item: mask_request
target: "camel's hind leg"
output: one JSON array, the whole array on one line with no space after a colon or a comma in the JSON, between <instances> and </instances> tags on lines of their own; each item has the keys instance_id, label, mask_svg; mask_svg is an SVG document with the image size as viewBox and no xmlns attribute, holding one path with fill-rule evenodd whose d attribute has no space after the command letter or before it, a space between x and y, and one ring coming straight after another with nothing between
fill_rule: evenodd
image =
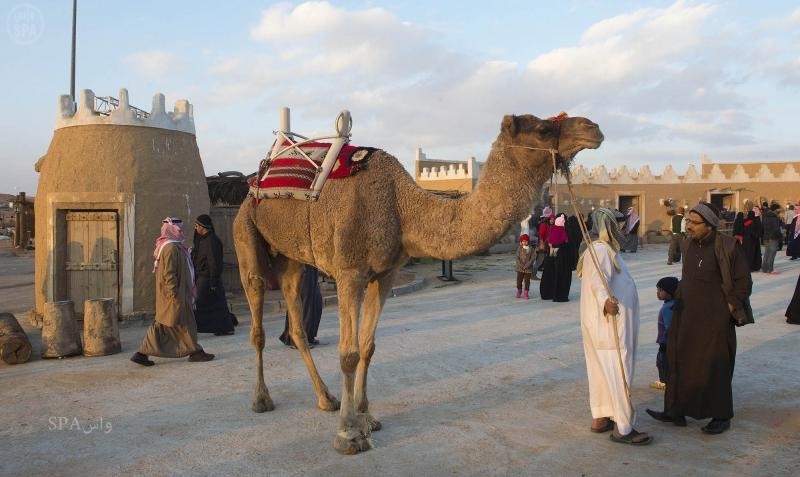
<instances>
[{"instance_id":1,"label":"camel's hind leg","mask_svg":"<svg viewBox=\"0 0 800 477\"><path fill-rule=\"evenodd\" d=\"M377 431L381 429L381 423L369 413L369 403L366 390L368 369L375 350L375 334L383 306L392 289L396 270L390 272L370 282L367 288L362 311L362 316L359 331L359 350L360 358L356 371L354 393L354 403L356 411L364 416L372 431Z\"/></svg>"},{"instance_id":2,"label":"camel's hind leg","mask_svg":"<svg viewBox=\"0 0 800 477\"><path fill-rule=\"evenodd\" d=\"M233 237L238 260L241 280L246 295L252 318L250 333L251 344L256 348L257 376L257 383L254 400L251 407L253 411L259 413L273 410L274 406L265 384L263 366L263 351L265 343L265 335L262 322L263 312L264 291L266 287L268 262L267 245L244 210L240 210L233 223Z\"/></svg>"},{"instance_id":3,"label":"camel's hind leg","mask_svg":"<svg viewBox=\"0 0 800 477\"><path fill-rule=\"evenodd\" d=\"M293 342L299 351L306 365L318 402L318 407L323 410L334 411L339 409L340 404L337 398L331 394L321 378L309 350L307 339L302 323L302 301L299 295L302 280L303 264L287 259L286 266L282 276L281 289L286 302L289 319L289 333Z\"/></svg>"}]
</instances>

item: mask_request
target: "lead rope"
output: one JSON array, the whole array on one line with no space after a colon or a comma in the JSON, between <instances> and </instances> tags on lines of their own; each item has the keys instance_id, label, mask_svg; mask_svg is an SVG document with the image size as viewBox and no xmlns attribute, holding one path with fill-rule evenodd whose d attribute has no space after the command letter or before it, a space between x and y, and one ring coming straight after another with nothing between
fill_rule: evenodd
<instances>
[{"instance_id":1,"label":"lead rope","mask_svg":"<svg viewBox=\"0 0 800 477\"><path fill-rule=\"evenodd\" d=\"M573 210L578 219L579 225L583 239L587 244L587 250L600 277L606 292L612 302L618 304L617 298L613 296L606 276L600 272L599 262L586 226L583 213L578 209L576 202L576 197L571 182L570 176L568 170L563 170L562 173L566 181ZM633 416L633 410L631 394L622 359L619 334L615 321L613 328L619 367L622 376L626 396L626 400L631 416ZM559 170L557 166L557 158L558 150L549 148L537 148L525 146L513 145L503 145L509 148L521 148L531 150L548 151L551 155L553 166L553 174L551 177L551 191L553 182L556 172ZM616 320L616 315L604 314L608 322Z\"/></svg>"}]
</instances>

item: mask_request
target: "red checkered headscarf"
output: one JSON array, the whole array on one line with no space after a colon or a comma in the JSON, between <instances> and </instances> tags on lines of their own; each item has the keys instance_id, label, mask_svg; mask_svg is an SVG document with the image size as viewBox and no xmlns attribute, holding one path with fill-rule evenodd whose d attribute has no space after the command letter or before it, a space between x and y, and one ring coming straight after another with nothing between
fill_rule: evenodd
<instances>
[{"instance_id":1,"label":"red checkered headscarf","mask_svg":"<svg viewBox=\"0 0 800 477\"><path fill-rule=\"evenodd\" d=\"M153 257L154 255L154 264L153 273L155 273L160 257L161 253L166 245L170 243L177 243L186 256L192 287L192 302L196 295L196 289L194 283L194 268L189 249L183 243L185 238L182 228L182 220L175 217L167 217L162 220L161 235L156 239Z\"/></svg>"}]
</instances>

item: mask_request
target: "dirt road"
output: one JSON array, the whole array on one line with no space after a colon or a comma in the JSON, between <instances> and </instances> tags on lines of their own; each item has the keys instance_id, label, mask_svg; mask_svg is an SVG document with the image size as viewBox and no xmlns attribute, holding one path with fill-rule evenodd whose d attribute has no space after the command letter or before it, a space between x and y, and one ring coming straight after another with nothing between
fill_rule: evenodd
<instances>
[{"instance_id":1,"label":"dirt road","mask_svg":"<svg viewBox=\"0 0 800 477\"><path fill-rule=\"evenodd\" d=\"M341 456L332 449L338 414L319 411L299 353L283 346L276 338L283 325L279 312L267 316L266 379L277 409L260 415L249 410L255 382L254 353L246 337L250 319L243 316L236 335L223 337L201 335L201 344L218 358L208 364L156 358L156 367L144 368L127 361L145 332L143 327L122 328L123 353L107 357L39 360L40 332L29 329L36 359L15 367L0 363L0 475L416 475L631 475L796 476L800 465L800 327L786 324L782 315L794 288L800 266L780 256L775 264L781 275L754 274L753 304L757 323L738 330L738 353L734 382L735 415L731 431L716 437L699 432L704 422L690 420L686 429L655 422L644 413L645 408L661 408L662 393L647 386L656 378L656 280L681 270L665 265L666 245L649 245L642 252L623 255L639 285L642 314L639 354L631 392L639 417L637 427L654 435L654 444L639 448L612 443L607 436L590 433L587 382L578 319L579 282L575 278L569 303L513 299L513 253L455 261L456 283L445 283L433 278L440 270L438 263L414 266L410 269L429 278L425 289L389 299L377 333L377 348L370 371L369 392L371 411L385 426L374 435L375 449L355 456ZM337 351L338 327L335 307L326 307L318 339L325 343L311 352L333 393L342 393ZM0 294L7 309L13 296L25 296L24 287L4 288L0 282Z\"/></svg>"}]
</instances>

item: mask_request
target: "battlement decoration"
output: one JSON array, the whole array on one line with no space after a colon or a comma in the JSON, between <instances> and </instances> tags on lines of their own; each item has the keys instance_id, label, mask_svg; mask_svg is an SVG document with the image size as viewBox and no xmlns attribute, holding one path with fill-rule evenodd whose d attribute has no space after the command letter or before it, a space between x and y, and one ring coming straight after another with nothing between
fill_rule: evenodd
<instances>
[{"instance_id":1,"label":"battlement decoration","mask_svg":"<svg viewBox=\"0 0 800 477\"><path fill-rule=\"evenodd\" d=\"M128 91L124 88L119 91L119 98L108 97L99 97L90 89L81 90L77 108L70 95L60 95L58 102L58 111L56 119L55 129L86 125L121 125L151 127L184 132L196 135L193 117L193 106L188 100L184 99L177 100L172 111L166 111L164 94L158 93L154 95L150 112L131 106L129 102Z\"/></svg>"}]
</instances>

